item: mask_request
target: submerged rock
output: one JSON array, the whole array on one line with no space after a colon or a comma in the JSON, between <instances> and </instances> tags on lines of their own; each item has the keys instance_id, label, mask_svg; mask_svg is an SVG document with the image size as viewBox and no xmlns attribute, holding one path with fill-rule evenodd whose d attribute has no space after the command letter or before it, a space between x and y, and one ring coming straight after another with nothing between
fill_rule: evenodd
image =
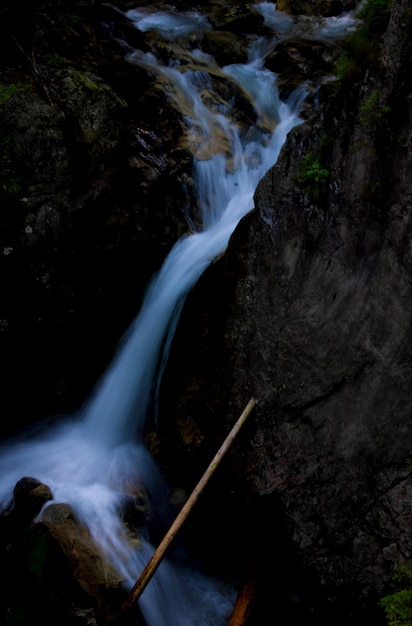
<instances>
[{"instance_id":1,"label":"submerged rock","mask_svg":"<svg viewBox=\"0 0 412 626\"><path fill-rule=\"evenodd\" d=\"M49 487L43 484L35 478L25 477L20 480L16 485L13 494L14 498L13 507L13 517L19 527L25 527L29 526L40 512L45 503L53 499L52 493Z\"/></svg>"},{"instance_id":2,"label":"submerged rock","mask_svg":"<svg viewBox=\"0 0 412 626\"><path fill-rule=\"evenodd\" d=\"M74 579L90 597L96 599L102 609L112 592L117 591L120 598L122 595L121 585L123 581L114 569L107 561L103 554L92 539L88 531L75 517L71 508L68 504L51 504L46 508L33 528L33 532L47 533L59 546L67 560L68 567Z\"/></svg>"}]
</instances>

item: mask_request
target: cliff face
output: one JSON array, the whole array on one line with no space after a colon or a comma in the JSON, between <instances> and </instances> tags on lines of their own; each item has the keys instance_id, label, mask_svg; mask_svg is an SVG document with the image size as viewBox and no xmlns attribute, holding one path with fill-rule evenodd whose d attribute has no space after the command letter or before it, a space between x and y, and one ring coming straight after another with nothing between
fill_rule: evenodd
<instances>
[{"instance_id":1,"label":"cliff face","mask_svg":"<svg viewBox=\"0 0 412 626\"><path fill-rule=\"evenodd\" d=\"M260 184L256 196L256 213L251 221L248 242L247 278L237 291L238 319L232 339L245 327L249 333L238 358L249 361L253 380L248 382L262 400L261 409L264 421L259 425L249 457L248 479L260 493L281 492L289 527L308 565L316 571L324 584L337 588L354 584L365 594L381 590L388 576L401 564L410 564L411 483L408 463L412 442L410 429L411 339L411 184L409 176L411 155L411 131L410 84L411 48L401 24L409 11L405 3L395 3L385 38L383 54L385 68L364 80L356 99L324 100L318 128L308 123L294 132L280 162ZM329 132L334 138L327 151L328 188L321 206L295 188L300 158ZM367 109L377 92L388 105L383 116ZM234 386L242 386L241 373ZM231 346L236 354L237 340Z\"/></svg>"},{"instance_id":2,"label":"cliff face","mask_svg":"<svg viewBox=\"0 0 412 626\"><path fill-rule=\"evenodd\" d=\"M374 606L399 565L411 565L412 487L409 460L412 448L411 415L412 349L411 150L412 143L410 3L394 1L389 22L375 61L358 81L327 84L319 90L319 102L302 125L293 130L277 164L260 183L255 196L256 210L238 229L222 266L227 288L216 288L205 297L195 293L190 306L202 312L206 324L224 324L220 332L203 328L200 343L202 362L197 364L199 387L187 386L179 399L183 406L199 406L215 394L232 418L252 394L259 402L253 427L233 460L241 486L253 498L266 496L283 519L309 579L309 587L350 615L355 623L362 623L365 605ZM206 409L193 409L200 425L207 423ZM202 286L207 289L216 271L212 269ZM218 314L216 295L227 298ZM349 597L353 602L351 610L343 604ZM317 183L308 170L319 172ZM192 356L191 373L197 359Z\"/></svg>"}]
</instances>

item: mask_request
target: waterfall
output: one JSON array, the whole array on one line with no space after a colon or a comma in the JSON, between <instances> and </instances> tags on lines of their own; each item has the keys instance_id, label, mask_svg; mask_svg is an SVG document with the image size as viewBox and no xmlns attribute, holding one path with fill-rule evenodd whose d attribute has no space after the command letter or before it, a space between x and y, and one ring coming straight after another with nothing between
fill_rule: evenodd
<instances>
[{"instance_id":1,"label":"waterfall","mask_svg":"<svg viewBox=\"0 0 412 626\"><path fill-rule=\"evenodd\" d=\"M303 90L296 92L288 103L280 102L274 75L264 69L265 41L254 43L247 63L219 68L213 58L196 49L189 53L190 63L164 64L150 54L130 50L128 61L137 63L163 82L173 105L180 111L186 127L187 140L193 150L201 227L177 242L149 286L145 300L135 320L121 341L111 364L86 403L72 418L29 437L8 441L1 447L0 468L0 504L2 511L11 503L15 483L23 476L33 476L50 486L55 502L68 502L79 520L85 524L130 588L151 555L153 547L142 537L140 550L129 546L119 514L122 504L130 495L130 485L141 486L147 494L154 515L162 516L167 491L154 461L144 446L144 436L171 342L186 296L210 263L223 253L239 220L253 208L253 196L257 183L277 159L288 132L300 121L299 110L305 95ZM147 626L218 626L225 623L233 603L233 591L223 592L218 582L166 560L161 566L139 601ZM228 81L233 81L255 104L257 125L244 133L230 117L225 105L208 107L202 97L202 92L213 88L209 68ZM209 28L208 23L197 14L172 15L133 11L128 16L139 29L159 29L170 38L195 30Z\"/></svg>"},{"instance_id":2,"label":"waterfall","mask_svg":"<svg viewBox=\"0 0 412 626\"><path fill-rule=\"evenodd\" d=\"M190 131L196 123L196 131L205 141L217 143L224 133L226 150L236 167L228 169L227 157L219 153L206 160L195 159L195 171L202 222L202 230L181 238L172 249L158 274L152 281L141 309L123 340L121 349L83 412L85 428L109 444L128 442L131 437L141 439L145 429L146 415L154 385L159 359L164 363L168 347L186 296L208 265L224 251L231 235L240 219L253 208L253 195L258 181L276 160L288 132L299 121L296 104L293 109L279 101L273 74L259 67L262 61L255 60L244 66L230 66L223 69L227 76L234 76L249 93L254 92L256 108L267 116L272 103L272 115L277 122L274 132L269 139L261 131L250 141L242 141L238 127L219 112L211 112L202 101L200 93L208 84L208 75L202 70L188 70L182 73L181 68L161 66L150 57L140 58L138 62L157 74L162 74L175 89L170 96L177 106L186 112L185 120Z\"/></svg>"}]
</instances>

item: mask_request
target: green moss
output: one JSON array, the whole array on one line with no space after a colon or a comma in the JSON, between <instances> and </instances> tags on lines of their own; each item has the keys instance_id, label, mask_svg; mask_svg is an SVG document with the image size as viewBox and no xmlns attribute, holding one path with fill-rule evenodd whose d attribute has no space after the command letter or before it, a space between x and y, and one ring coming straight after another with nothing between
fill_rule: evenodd
<instances>
[{"instance_id":1,"label":"green moss","mask_svg":"<svg viewBox=\"0 0 412 626\"><path fill-rule=\"evenodd\" d=\"M11 84L0 84L0 114L3 109L5 103L12 97L17 93L21 93L29 89L29 85L25 85L20 83L15 84L13 83Z\"/></svg>"},{"instance_id":2,"label":"green moss","mask_svg":"<svg viewBox=\"0 0 412 626\"><path fill-rule=\"evenodd\" d=\"M74 86L80 87L85 90L91 92L96 92L102 89L102 88L99 84L92 80L84 73L76 70L72 70L68 75Z\"/></svg>"},{"instance_id":3,"label":"green moss","mask_svg":"<svg viewBox=\"0 0 412 626\"><path fill-rule=\"evenodd\" d=\"M384 597L380 600L379 604L385 612L388 626L412 626L412 573L405 567L400 567L393 580L401 587L405 587L395 592Z\"/></svg>"}]
</instances>

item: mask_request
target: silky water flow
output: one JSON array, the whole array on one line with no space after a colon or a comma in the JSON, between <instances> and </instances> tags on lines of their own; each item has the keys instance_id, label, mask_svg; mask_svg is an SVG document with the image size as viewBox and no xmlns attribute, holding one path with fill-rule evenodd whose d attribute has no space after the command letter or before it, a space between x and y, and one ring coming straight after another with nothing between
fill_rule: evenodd
<instances>
[{"instance_id":1,"label":"silky water flow","mask_svg":"<svg viewBox=\"0 0 412 626\"><path fill-rule=\"evenodd\" d=\"M193 232L194 224L190 221L190 234L177 241L157 275L153 278L140 311L122 340L111 364L86 403L77 414L39 432L37 436L21 437L4 442L0 450L0 505L3 512L12 504L14 485L24 476L35 477L51 488L55 502L68 503L122 577L129 590L153 553L153 546L141 536L139 548L130 545L119 514L133 487L142 488L147 495L153 517L161 516L166 507L167 492L158 467L143 444L148 415L152 410L176 325L186 297L202 273L224 250L239 220L253 208L253 196L257 183L276 160L289 131L300 122L299 111L305 96L304 88L296 91L288 103L280 102L275 76L264 68L264 57L268 44L263 40L252 46L248 63L219 68L214 59L198 50L184 53L191 63L173 62L165 65L150 54L129 50L128 61L144 67L157 80L163 84L174 107L180 111L186 127L187 141L194 151L194 170L202 227ZM218 626L226 622L233 606L233 590L225 588L216 580L165 559L138 602L148 626ZM214 89L210 71L241 88L254 103L257 123L245 133L228 116L229 108L223 105L207 108L201 93ZM180 28L208 28L206 21L195 14L183 15L151 14L130 11L128 16L137 28L161 28L165 36L171 36ZM261 9L269 10L265 2Z\"/></svg>"}]
</instances>

